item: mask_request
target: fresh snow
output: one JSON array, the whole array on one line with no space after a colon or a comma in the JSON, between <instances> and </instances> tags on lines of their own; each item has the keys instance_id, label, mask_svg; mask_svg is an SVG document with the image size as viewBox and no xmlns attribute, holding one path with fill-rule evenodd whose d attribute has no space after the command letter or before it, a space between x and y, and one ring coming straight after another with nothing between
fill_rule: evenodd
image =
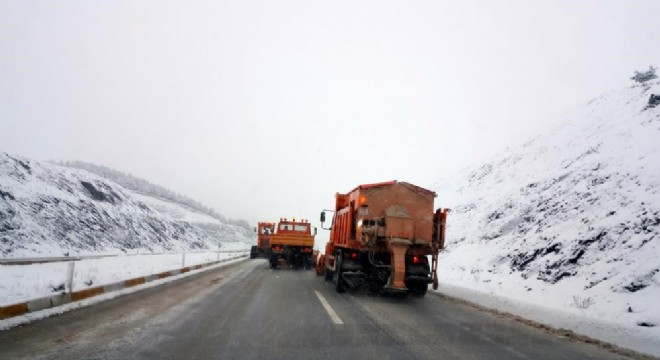
<instances>
[{"instance_id":1,"label":"fresh snow","mask_svg":"<svg viewBox=\"0 0 660 360\"><path fill-rule=\"evenodd\" d=\"M653 331L648 331L647 328L626 326L572 311L553 309L549 307L544 303L534 303L503 296L500 294L496 295L459 286L451 285L445 282L441 284L438 292L456 298L463 299L480 306L508 313L543 324L550 325L556 329L567 329L579 334L610 343L629 349L648 354L659 356L660 352L657 333Z\"/></svg>"},{"instance_id":2,"label":"fresh snow","mask_svg":"<svg viewBox=\"0 0 660 360\"><path fill-rule=\"evenodd\" d=\"M195 270L174 276L150 282L136 286L98 295L93 297L65 304L65 305L29 313L19 316L3 320L0 320L0 330L7 330L13 327L21 325L76 309L92 305L121 296L137 292L149 288L161 285L205 271L229 265L243 260L243 258L235 258L207 268Z\"/></svg>"},{"instance_id":3,"label":"fresh snow","mask_svg":"<svg viewBox=\"0 0 660 360\"><path fill-rule=\"evenodd\" d=\"M499 297L502 303L514 301L593 320L593 324L605 322L624 330L618 336L621 340L605 336L605 340L628 346L624 339L650 337L656 345L639 350L660 355L660 190L660 107L645 109L650 94L660 94L660 82L656 81L604 94L569 115L562 124L519 147L508 149L481 166L465 170L456 176L442 180L434 185L441 206L452 208L448 220L446 251L441 254L438 273L441 283ZM553 316L547 316L544 321L553 324Z\"/></svg>"},{"instance_id":4,"label":"fresh snow","mask_svg":"<svg viewBox=\"0 0 660 360\"><path fill-rule=\"evenodd\" d=\"M162 272L176 270L185 267L246 256L246 252L208 252L195 253L119 256L73 261L74 267L72 289L66 288L69 262L61 262L25 265L0 265L0 307L60 294L71 291L78 291L111 284L133 278L157 274Z\"/></svg>"},{"instance_id":5,"label":"fresh snow","mask_svg":"<svg viewBox=\"0 0 660 360\"><path fill-rule=\"evenodd\" d=\"M254 242L254 234L246 227L228 224L173 203L166 205L164 201L135 194L111 181L86 171L44 163L0 152L0 257L9 258L101 254L115 254L141 252L171 252L216 249L230 243L239 243L243 248Z\"/></svg>"},{"instance_id":6,"label":"fresh snow","mask_svg":"<svg viewBox=\"0 0 660 360\"><path fill-rule=\"evenodd\" d=\"M219 220L208 215L199 212L182 205L136 192L132 192L133 196L151 207L169 215L176 220L194 223L222 224Z\"/></svg>"},{"instance_id":7,"label":"fresh snow","mask_svg":"<svg viewBox=\"0 0 660 360\"><path fill-rule=\"evenodd\" d=\"M168 215L177 221L182 222L189 223L201 229L209 236L214 238L223 239L225 248L230 247L244 247L248 244L253 245L256 241L256 237L252 229L238 225L229 223L225 223L213 217L195 210L187 206L175 202L153 197L129 190L136 199L161 212ZM239 242L239 244L232 244L232 242Z\"/></svg>"}]
</instances>

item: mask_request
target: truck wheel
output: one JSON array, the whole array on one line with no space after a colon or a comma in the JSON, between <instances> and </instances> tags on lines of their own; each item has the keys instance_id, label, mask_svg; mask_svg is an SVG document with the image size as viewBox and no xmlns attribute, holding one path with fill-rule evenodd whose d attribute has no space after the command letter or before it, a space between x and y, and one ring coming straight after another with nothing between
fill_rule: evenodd
<instances>
[{"instance_id":1,"label":"truck wheel","mask_svg":"<svg viewBox=\"0 0 660 360\"><path fill-rule=\"evenodd\" d=\"M335 287L337 293L344 293L346 290L342 274L343 272L341 268L342 266L342 261L341 252L337 252L335 259L335 268L333 280Z\"/></svg>"},{"instance_id":2,"label":"truck wheel","mask_svg":"<svg viewBox=\"0 0 660 360\"><path fill-rule=\"evenodd\" d=\"M417 284L410 286L409 285L409 290L412 295L416 297L424 297L426 294L428 290L428 285L425 283L419 283L421 284Z\"/></svg>"},{"instance_id":3,"label":"truck wheel","mask_svg":"<svg viewBox=\"0 0 660 360\"><path fill-rule=\"evenodd\" d=\"M304 263L304 266L305 270L311 270L312 268L312 255L310 254L308 255L304 255L303 259Z\"/></svg>"},{"instance_id":4,"label":"truck wheel","mask_svg":"<svg viewBox=\"0 0 660 360\"><path fill-rule=\"evenodd\" d=\"M256 258L256 256L258 252L257 246L252 246L251 248L250 255L250 259L252 259Z\"/></svg>"}]
</instances>

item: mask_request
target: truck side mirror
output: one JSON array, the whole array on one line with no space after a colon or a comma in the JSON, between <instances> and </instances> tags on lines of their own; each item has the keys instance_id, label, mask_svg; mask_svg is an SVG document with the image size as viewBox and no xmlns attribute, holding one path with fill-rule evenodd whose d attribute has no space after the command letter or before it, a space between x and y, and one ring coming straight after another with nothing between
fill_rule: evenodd
<instances>
[{"instance_id":1,"label":"truck side mirror","mask_svg":"<svg viewBox=\"0 0 660 360\"><path fill-rule=\"evenodd\" d=\"M313 235L316 236L317 234L317 229L318 228L314 227Z\"/></svg>"},{"instance_id":2,"label":"truck side mirror","mask_svg":"<svg viewBox=\"0 0 660 360\"><path fill-rule=\"evenodd\" d=\"M253 231L256 233L257 232L257 228L255 226Z\"/></svg>"},{"instance_id":3,"label":"truck side mirror","mask_svg":"<svg viewBox=\"0 0 660 360\"><path fill-rule=\"evenodd\" d=\"M326 212L330 212L334 213L336 211L332 210L325 209L321 212L320 216L321 228L325 230L331 230L332 226L334 223L334 218L331 223L331 224L328 228L324 227L323 223L325 222L326 218Z\"/></svg>"}]
</instances>

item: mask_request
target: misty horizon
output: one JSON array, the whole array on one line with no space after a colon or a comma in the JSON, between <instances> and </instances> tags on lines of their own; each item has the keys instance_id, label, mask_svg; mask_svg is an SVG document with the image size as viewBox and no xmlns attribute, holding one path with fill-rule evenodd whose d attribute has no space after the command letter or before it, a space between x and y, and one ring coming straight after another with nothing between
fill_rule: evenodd
<instances>
[{"instance_id":1,"label":"misty horizon","mask_svg":"<svg viewBox=\"0 0 660 360\"><path fill-rule=\"evenodd\" d=\"M394 180L406 181L426 188L466 167L484 162L507 147L515 147L563 121L565 114L603 93L632 85L632 73L660 63L658 2L573 1L441 2L400 3L394 2L257 2L223 3L200 1L185 3L140 2L82 3L76 2L4 1L0 3L0 75L0 150L43 161L84 161L126 172L197 200L226 217L254 222L285 217L308 218L318 226L318 212L333 205L335 192L345 193L360 184ZM438 197L436 207L451 206Z\"/></svg>"}]
</instances>

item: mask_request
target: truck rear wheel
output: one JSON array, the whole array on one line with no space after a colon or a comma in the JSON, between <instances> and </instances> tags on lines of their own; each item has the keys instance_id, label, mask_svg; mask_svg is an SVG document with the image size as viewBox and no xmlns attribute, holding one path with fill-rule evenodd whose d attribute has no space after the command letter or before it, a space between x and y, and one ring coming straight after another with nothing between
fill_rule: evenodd
<instances>
[{"instance_id":1,"label":"truck rear wheel","mask_svg":"<svg viewBox=\"0 0 660 360\"><path fill-rule=\"evenodd\" d=\"M426 294L428 290L428 284L424 283L419 283L412 285L408 286L411 294L416 297L424 297Z\"/></svg>"},{"instance_id":2,"label":"truck rear wheel","mask_svg":"<svg viewBox=\"0 0 660 360\"><path fill-rule=\"evenodd\" d=\"M303 254L304 269L307 270L311 270L313 265L312 259L312 255L310 254L305 254L304 256Z\"/></svg>"},{"instance_id":3,"label":"truck rear wheel","mask_svg":"<svg viewBox=\"0 0 660 360\"><path fill-rule=\"evenodd\" d=\"M342 267L342 256L340 250L335 257L335 268L334 275L333 279L335 287L337 293L342 293L346 292L346 288L344 283Z\"/></svg>"}]
</instances>

